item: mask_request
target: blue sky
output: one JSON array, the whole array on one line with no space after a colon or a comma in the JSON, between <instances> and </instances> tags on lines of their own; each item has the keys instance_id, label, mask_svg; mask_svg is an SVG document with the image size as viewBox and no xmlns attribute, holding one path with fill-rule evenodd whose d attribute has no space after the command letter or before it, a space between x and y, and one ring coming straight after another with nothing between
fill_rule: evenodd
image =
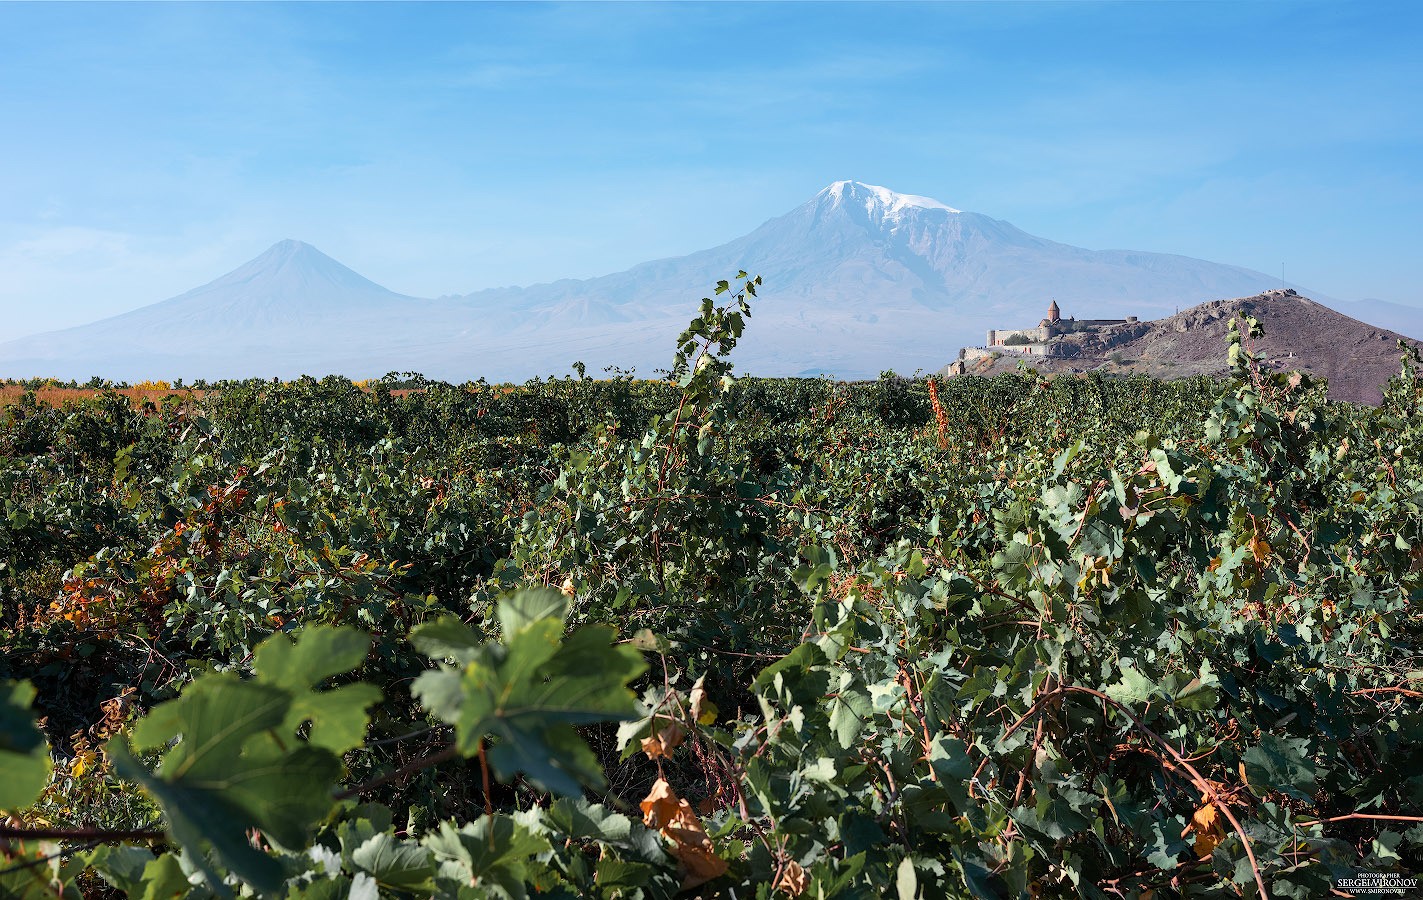
<instances>
[{"instance_id":1,"label":"blue sky","mask_svg":"<svg viewBox=\"0 0 1423 900\"><path fill-rule=\"evenodd\" d=\"M723 243L806 200L834 179L859 179L1005 219L1035 234L1080 246L1172 252L1259 269L1340 299L1377 298L1423 306L1423 107L1422 16L1414 3L852 4L0 4L0 339L84 322L168 297L217 277L287 236L307 241L393 290L424 296L598 274Z\"/></svg>"}]
</instances>

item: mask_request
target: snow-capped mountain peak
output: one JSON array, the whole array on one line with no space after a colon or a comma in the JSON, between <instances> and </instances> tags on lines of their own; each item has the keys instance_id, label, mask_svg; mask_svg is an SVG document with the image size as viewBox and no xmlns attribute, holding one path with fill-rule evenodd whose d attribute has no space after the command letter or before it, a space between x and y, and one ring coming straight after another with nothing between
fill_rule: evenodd
<instances>
[{"instance_id":1,"label":"snow-capped mountain peak","mask_svg":"<svg viewBox=\"0 0 1423 900\"><path fill-rule=\"evenodd\" d=\"M901 194L884 187L846 180L833 183L821 191L817 199L844 207L862 207L872 216L878 213L886 218L897 219L908 209L942 210L951 213L959 213L960 211L931 198L909 194Z\"/></svg>"}]
</instances>

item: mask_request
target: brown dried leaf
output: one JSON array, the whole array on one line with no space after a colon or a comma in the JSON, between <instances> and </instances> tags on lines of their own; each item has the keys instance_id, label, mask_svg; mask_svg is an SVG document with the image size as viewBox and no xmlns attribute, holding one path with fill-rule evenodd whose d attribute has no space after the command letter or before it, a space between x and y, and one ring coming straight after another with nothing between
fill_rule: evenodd
<instances>
[{"instance_id":1,"label":"brown dried leaf","mask_svg":"<svg viewBox=\"0 0 1423 900\"><path fill-rule=\"evenodd\" d=\"M661 829L664 825L673 821L677 814L680 801L665 778L659 777L645 799L639 804L644 816L644 823L647 827Z\"/></svg>"},{"instance_id":2,"label":"brown dried leaf","mask_svg":"<svg viewBox=\"0 0 1423 900\"><path fill-rule=\"evenodd\" d=\"M103 714L103 719L94 726L95 733L100 739L108 737L118 732L126 722L134 707L137 694L137 688L130 686L123 689L120 694L101 703L100 708Z\"/></svg>"},{"instance_id":3,"label":"brown dried leaf","mask_svg":"<svg viewBox=\"0 0 1423 900\"><path fill-rule=\"evenodd\" d=\"M1269 558L1271 551L1269 543L1262 539L1257 535L1253 535L1248 546L1255 560L1261 563L1266 562Z\"/></svg>"},{"instance_id":4,"label":"brown dried leaf","mask_svg":"<svg viewBox=\"0 0 1423 900\"><path fill-rule=\"evenodd\" d=\"M682 889L688 889L720 876L727 871L728 863L715 854L712 842L689 803L677 797L665 778L658 778L648 796L640 804L646 826L659 829L672 843L670 851L679 861L679 868L683 874Z\"/></svg>"},{"instance_id":5,"label":"brown dried leaf","mask_svg":"<svg viewBox=\"0 0 1423 900\"><path fill-rule=\"evenodd\" d=\"M781 876L774 886L775 890L781 890L792 896L798 896L804 892L807 886L807 878L803 866L791 859L783 870Z\"/></svg>"},{"instance_id":6,"label":"brown dried leaf","mask_svg":"<svg viewBox=\"0 0 1423 900\"><path fill-rule=\"evenodd\" d=\"M1218 809L1215 804L1208 802L1194 813L1188 829L1195 833L1194 849L1198 857L1203 859L1210 856L1226 835Z\"/></svg>"},{"instance_id":7,"label":"brown dried leaf","mask_svg":"<svg viewBox=\"0 0 1423 900\"><path fill-rule=\"evenodd\" d=\"M658 734L663 754L669 756L673 750L684 742L687 733L677 722L671 722L661 728Z\"/></svg>"},{"instance_id":8,"label":"brown dried leaf","mask_svg":"<svg viewBox=\"0 0 1423 900\"><path fill-rule=\"evenodd\" d=\"M729 869L728 862L715 855L710 848L674 846L671 851L681 864L683 872L682 889L687 890L719 877Z\"/></svg>"},{"instance_id":9,"label":"brown dried leaf","mask_svg":"<svg viewBox=\"0 0 1423 900\"><path fill-rule=\"evenodd\" d=\"M652 735L641 740L641 747L651 760L661 757L670 757L673 750L684 742L686 733L682 727L674 721L660 726L654 718L653 726L654 730Z\"/></svg>"},{"instance_id":10,"label":"brown dried leaf","mask_svg":"<svg viewBox=\"0 0 1423 900\"><path fill-rule=\"evenodd\" d=\"M715 854L713 844L688 802L681 800L676 820L662 829L663 835L674 841L670 851L680 862L683 875L682 889L688 889L725 874L729 864Z\"/></svg>"}]
</instances>

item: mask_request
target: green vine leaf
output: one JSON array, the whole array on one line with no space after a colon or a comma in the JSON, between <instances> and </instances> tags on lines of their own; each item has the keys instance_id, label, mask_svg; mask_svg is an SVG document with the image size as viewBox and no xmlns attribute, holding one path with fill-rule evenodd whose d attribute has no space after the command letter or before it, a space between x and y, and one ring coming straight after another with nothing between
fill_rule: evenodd
<instances>
[{"instance_id":1,"label":"green vine leaf","mask_svg":"<svg viewBox=\"0 0 1423 900\"><path fill-rule=\"evenodd\" d=\"M417 650L434 659L450 658L462 664L466 664L475 658L482 643L480 636L455 616L444 616L436 620L424 623L412 630L410 640Z\"/></svg>"},{"instance_id":2,"label":"green vine leaf","mask_svg":"<svg viewBox=\"0 0 1423 900\"><path fill-rule=\"evenodd\" d=\"M35 696L35 689L27 682L0 682L0 810L19 810L31 804L39 795L49 780L51 764L46 742L29 710Z\"/></svg>"},{"instance_id":3,"label":"green vine leaf","mask_svg":"<svg viewBox=\"0 0 1423 900\"><path fill-rule=\"evenodd\" d=\"M217 862L260 891L276 891L284 878L278 860L252 847L246 831L255 827L274 843L287 847L303 846L309 827L330 811L334 787L343 770L339 759L327 750L298 741L294 735L280 734L292 710L292 692L225 673L201 677L178 698L159 705L133 728L132 738L118 737L105 746L120 775L140 783L163 807L171 835L199 861L204 847L210 847ZM158 749L176 741L153 773L134 756L133 749ZM213 871L204 871L211 885L221 884Z\"/></svg>"},{"instance_id":4,"label":"green vine leaf","mask_svg":"<svg viewBox=\"0 0 1423 900\"><path fill-rule=\"evenodd\" d=\"M0 843L0 897L19 900L81 900L81 895L76 881L86 865L83 853L67 857L61 855L59 845L49 841L18 841Z\"/></svg>"},{"instance_id":5,"label":"green vine leaf","mask_svg":"<svg viewBox=\"0 0 1423 900\"><path fill-rule=\"evenodd\" d=\"M1302 738L1291 739L1265 734L1259 745L1250 748L1243 755L1243 764L1251 785L1283 793L1298 800L1309 800L1316 784L1316 769L1309 756L1309 741Z\"/></svg>"},{"instance_id":6,"label":"green vine leaf","mask_svg":"<svg viewBox=\"0 0 1423 900\"><path fill-rule=\"evenodd\" d=\"M578 796L583 785L602 786L606 781L595 756L573 726L627 718L637 714L636 701L627 684L646 669L641 653L631 646L617 645L614 629L601 626L585 627L564 638L568 599L555 590L523 590L500 602L496 613L503 629L503 642L489 642L472 652L456 686L453 669L426 674L418 680L414 691L431 712L457 726L457 745L461 753L472 757L487 745L487 758L500 780L509 780L519 771L550 792Z\"/></svg>"},{"instance_id":7,"label":"green vine leaf","mask_svg":"<svg viewBox=\"0 0 1423 900\"><path fill-rule=\"evenodd\" d=\"M1106 687L1104 692L1113 699L1127 705L1138 704L1158 696L1159 690L1155 682L1143 674L1131 663L1121 663L1120 668L1122 677L1120 681Z\"/></svg>"},{"instance_id":8,"label":"green vine leaf","mask_svg":"<svg viewBox=\"0 0 1423 900\"><path fill-rule=\"evenodd\" d=\"M423 841L439 862L439 875L459 885L471 885L498 889L494 895L522 900L527 896L526 883L535 870L543 867L533 858L550 849L549 840L507 817L495 815L483 817L458 829L448 822L442 824L440 830Z\"/></svg>"},{"instance_id":9,"label":"green vine leaf","mask_svg":"<svg viewBox=\"0 0 1423 900\"><path fill-rule=\"evenodd\" d=\"M500 601L496 610L496 615L506 642L519 633L540 622L556 621L561 631L568 614L568 598L559 591L547 588L521 590Z\"/></svg>"},{"instance_id":10,"label":"green vine leaf","mask_svg":"<svg viewBox=\"0 0 1423 900\"><path fill-rule=\"evenodd\" d=\"M401 841L388 832L379 832L369 838L351 852L351 859L354 866L373 877L382 888L393 891L429 892L432 888L436 867L430 850L417 844Z\"/></svg>"},{"instance_id":11,"label":"green vine leaf","mask_svg":"<svg viewBox=\"0 0 1423 900\"><path fill-rule=\"evenodd\" d=\"M310 721L309 744L339 754L358 746L363 740L368 721L365 710L381 700L381 691L371 684L357 683L319 692L314 689L328 678L354 669L362 663L370 646L370 638L354 629L319 626L306 629L294 641L282 634L274 635L255 649L254 664L258 683L276 686L290 692L293 701L278 732L283 736L295 733L303 723Z\"/></svg>"}]
</instances>

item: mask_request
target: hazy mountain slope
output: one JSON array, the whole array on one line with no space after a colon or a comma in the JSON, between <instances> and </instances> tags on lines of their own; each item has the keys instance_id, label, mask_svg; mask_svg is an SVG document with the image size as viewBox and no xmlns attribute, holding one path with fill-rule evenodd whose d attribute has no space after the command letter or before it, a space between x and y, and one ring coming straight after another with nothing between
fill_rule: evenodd
<instances>
[{"instance_id":1,"label":"hazy mountain slope","mask_svg":"<svg viewBox=\"0 0 1423 900\"><path fill-rule=\"evenodd\" d=\"M595 371L610 364L648 374L670 363L672 340L715 282L745 268L766 281L736 360L743 371L770 375L826 373L846 377L872 377L882 370L938 369L964 345L979 343L986 328L1035 325L1051 299L1077 318L1162 315L1205 300L1258 293L1279 283L1263 273L1178 256L1117 250L1091 251L1035 237L1001 220L858 182L837 182L795 209L726 244L682 257L652 261L612 275L427 300L400 295L369 281L307 245L285 240L241 268L189 293L101 322L0 344L0 375L121 378L282 376L336 373L363 378L391 371L418 371L437 378L511 380L566 372L576 359ZM1409 308L1387 305L1396 322L1407 318Z\"/></svg>"},{"instance_id":2,"label":"hazy mountain slope","mask_svg":"<svg viewBox=\"0 0 1423 900\"><path fill-rule=\"evenodd\" d=\"M1418 308L1370 298L1365 300L1328 304L1333 308L1356 319L1416 338L1423 339L1423 311Z\"/></svg>"},{"instance_id":3,"label":"hazy mountain slope","mask_svg":"<svg viewBox=\"0 0 1423 900\"><path fill-rule=\"evenodd\" d=\"M472 329L467 304L420 299L390 292L301 241L284 240L232 272L182 295L98 322L0 344L0 364L6 372L84 378L94 374L130 380L163 377L283 377L346 371L368 375L409 368L432 346ZM443 330L431 333L431 322L440 322Z\"/></svg>"},{"instance_id":4,"label":"hazy mountain slope","mask_svg":"<svg viewBox=\"0 0 1423 900\"><path fill-rule=\"evenodd\" d=\"M1035 237L1003 221L854 182L838 182L796 209L727 244L679 258L660 260L604 277L474 293L465 299L513 329L551 334L564 327L669 318L668 342L692 305L714 281L742 269L762 275L766 284L738 358L751 370L779 374L831 372L847 377L873 376L886 367L902 371L937 368L963 344L980 342L986 328L1036 324L1051 298L1078 317L1153 316L1212 298L1252 293L1278 286L1278 280L1262 273L1178 256L1115 250L1091 251ZM652 348L631 347L622 364L665 365L665 342Z\"/></svg>"}]
</instances>

